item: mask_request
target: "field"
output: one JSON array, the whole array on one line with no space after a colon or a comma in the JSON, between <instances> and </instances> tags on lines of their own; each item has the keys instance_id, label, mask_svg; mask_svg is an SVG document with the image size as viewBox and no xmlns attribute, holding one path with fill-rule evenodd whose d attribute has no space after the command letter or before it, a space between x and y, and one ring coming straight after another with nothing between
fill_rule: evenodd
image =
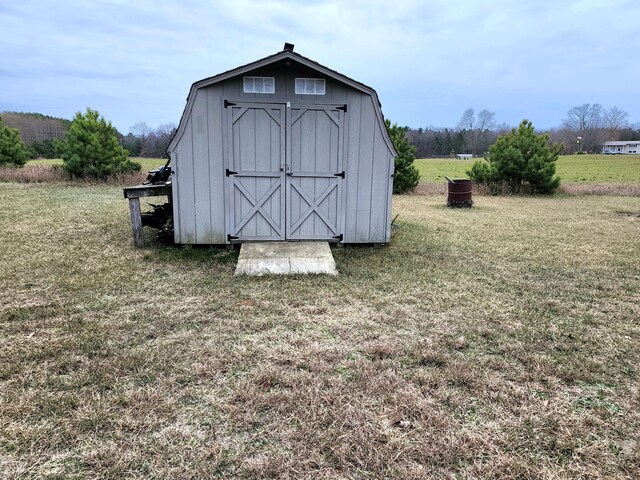
<instances>
[{"instance_id":1,"label":"field","mask_svg":"<svg viewBox=\"0 0 640 480\"><path fill-rule=\"evenodd\" d=\"M135 157L131 157L131 160L138 162L142 165L142 171L148 171L162 166L166 163L166 159L155 158ZM30 160L27 165L62 165L62 159L38 159L36 160Z\"/></svg>"},{"instance_id":2,"label":"field","mask_svg":"<svg viewBox=\"0 0 640 480\"><path fill-rule=\"evenodd\" d=\"M560 177L562 182L570 183L593 182L619 183L634 182L640 182L640 155L567 155L559 158L556 164L557 173ZM417 159L416 163L421 175L421 182L446 182L445 176L452 178L468 178L466 173L477 159L462 160L447 158L440 159Z\"/></svg>"},{"instance_id":3,"label":"field","mask_svg":"<svg viewBox=\"0 0 640 480\"><path fill-rule=\"evenodd\" d=\"M569 155L558 158L557 165L557 173L563 182L573 183L582 182L640 182L640 155ZM416 163L421 175L421 182L445 182L444 176L452 178L468 178L466 172L477 159L463 160L448 158L440 158L438 159L417 159ZM163 165L167 161L163 159L133 157L132 159L142 164L142 170L147 171ZM52 160L30 160L27 165L61 165L62 161L58 159Z\"/></svg>"},{"instance_id":4,"label":"field","mask_svg":"<svg viewBox=\"0 0 640 480\"><path fill-rule=\"evenodd\" d=\"M443 195L394 197L396 220L391 245L381 248L335 249L339 277L233 278L237 251L165 247L155 244L143 250L133 249L126 202L118 186L0 183L0 410L0 477L5 478L479 478L640 478L640 323L640 196L475 197L476 206L469 210L447 210Z\"/></svg>"}]
</instances>

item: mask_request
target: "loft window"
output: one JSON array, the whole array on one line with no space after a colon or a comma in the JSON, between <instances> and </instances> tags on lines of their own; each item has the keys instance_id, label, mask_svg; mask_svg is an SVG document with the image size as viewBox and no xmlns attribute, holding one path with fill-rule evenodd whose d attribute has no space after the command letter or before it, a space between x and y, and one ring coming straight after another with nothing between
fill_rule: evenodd
<instances>
[{"instance_id":1,"label":"loft window","mask_svg":"<svg viewBox=\"0 0 640 480\"><path fill-rule=\"evenodd\" d=\"M313 78L295 78L295 94L320 95L325 95L325 79Z\"/></svg>"},{"instance_id":2,"label":"loft window","mask_svg":"<svg viewBox=\"0 0 640 480\"><path fill-rule=\"evenodd\" d=\"M256 77L248 76L243 78L243 93L275 94L275 77Z\"/></svg>"}]
</instances>

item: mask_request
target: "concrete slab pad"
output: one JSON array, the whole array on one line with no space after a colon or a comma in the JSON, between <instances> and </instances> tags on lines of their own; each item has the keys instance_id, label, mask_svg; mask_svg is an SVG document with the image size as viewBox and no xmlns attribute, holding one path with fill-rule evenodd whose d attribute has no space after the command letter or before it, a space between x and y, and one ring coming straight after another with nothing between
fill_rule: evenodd
<instances>
[{"instance_id":1,"label":"concrete slab pad","mask_svg":"<svg viewBox=\"0 0 640 480\"><path fill-rule=\"evenodd\" d=\"M234 275L300 274L322 274L337 275L336 265L328 242L253 242L242 244L236 269Z\"/></svg>"}]
</instances>

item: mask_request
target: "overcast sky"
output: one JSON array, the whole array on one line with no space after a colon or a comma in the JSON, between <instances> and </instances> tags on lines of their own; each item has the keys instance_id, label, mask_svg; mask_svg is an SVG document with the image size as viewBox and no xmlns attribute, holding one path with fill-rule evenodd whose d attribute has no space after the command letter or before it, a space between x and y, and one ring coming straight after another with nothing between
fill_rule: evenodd
<instances>
[{"instance_id":1,"label":"overcast sky","mask_svg":"<svg viewBox=\"0 0 640 480\"><path fill-rule=\"evenodd\" d=\"M296 44L295 51L377 89L386 116L401 125L454 127L467 107L495 111L497 121L515 125L526 117L540 129L559 125L571 107L585 103L600 103L608 107L617 106L630 114L630 122L640 122L640 1L487 0L363 1L284 0L272 1L161 1L99 1L2 0L0 7L0 110L29 111L68 118L89 106L98 110L125 134L135 122L145 121L152 126L179 121L191 83L277 52L286 41Z\"/></svg>"}]
</instances>

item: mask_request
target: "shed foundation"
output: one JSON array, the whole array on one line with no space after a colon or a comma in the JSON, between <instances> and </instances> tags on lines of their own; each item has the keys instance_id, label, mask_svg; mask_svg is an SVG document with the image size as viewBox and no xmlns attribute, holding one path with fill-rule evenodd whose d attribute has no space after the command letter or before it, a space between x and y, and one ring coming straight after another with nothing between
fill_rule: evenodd
<instances>
[{"instance_id":1,"label":"shed foundation","mask_svg":"<svg viewBox=\"0 0 640 480\"><path fill-rule=\"evenodd\" d=\"M328 242L248 242L242 244L236 270L234 275L250 275L291 274L322 274L337 275L336 265Z\"/></svg>"}]
</instances>

